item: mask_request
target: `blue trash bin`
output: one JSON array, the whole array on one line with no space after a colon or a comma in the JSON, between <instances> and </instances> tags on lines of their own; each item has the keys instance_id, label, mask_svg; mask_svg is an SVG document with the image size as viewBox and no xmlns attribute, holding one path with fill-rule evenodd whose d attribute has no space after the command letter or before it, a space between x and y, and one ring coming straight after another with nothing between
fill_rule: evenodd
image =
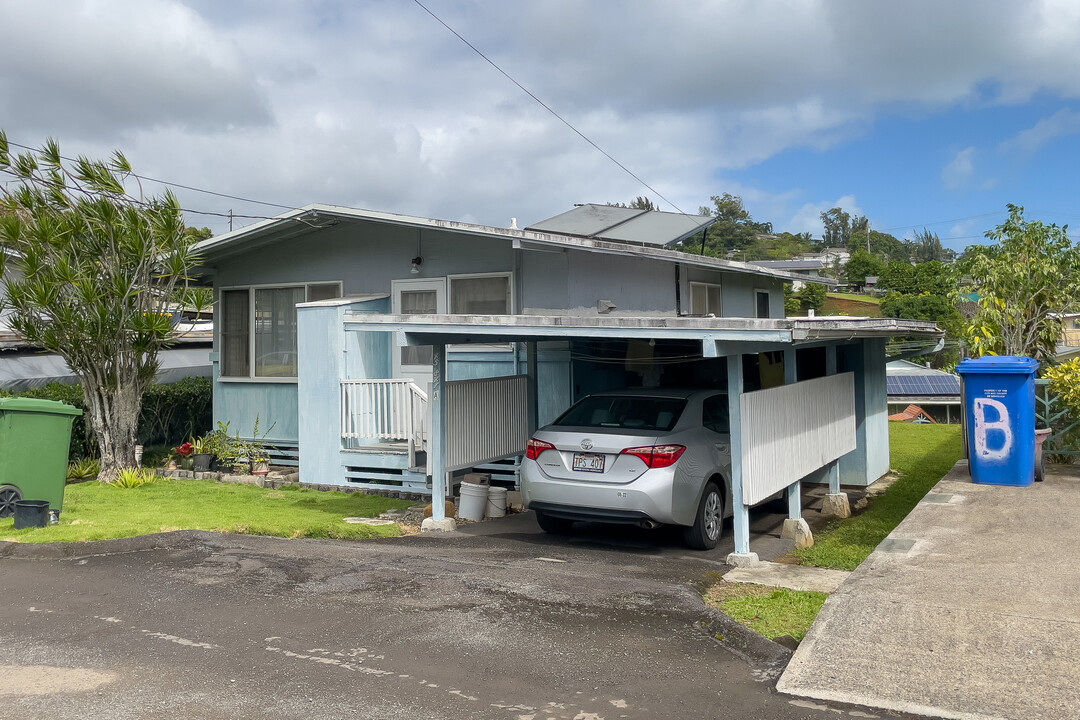
<instances>
[{"instance_id":1,"label":"blue trash bin","mask_svg":"<svg viewBox=\"0 0 1080 720\"><path fill-rule=\"evenodd\" d=\"M1035 430L1035 372L1039 362L1029 357L1007 356L987 356L981 358L964 360L955 369L963 380L966 429L970 474L974 483L997 485L1030 486L1034 480Z\"/></svg>"}]
</instances>

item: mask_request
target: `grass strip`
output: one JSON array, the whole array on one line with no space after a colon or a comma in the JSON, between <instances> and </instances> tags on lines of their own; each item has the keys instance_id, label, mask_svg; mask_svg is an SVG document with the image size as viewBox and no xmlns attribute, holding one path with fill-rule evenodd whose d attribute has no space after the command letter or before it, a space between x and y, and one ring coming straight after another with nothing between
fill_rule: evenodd
<instances>
[{"instance_id":1,"label":"grass strip","mask_svg":"<svg viewBox=\"0 0 1080 720\"><path fill-rule=\"evenodd\" d=\"M706 591L705 602L754 631L770 639L788 635L798 641L805 636L827 597L826 593L807 591L801 591L750 584L730 583L720 581Z\"/></svg>"},{"instance_id":2,"label":"grass strip","mask_svg":"<svg viewBox=\"0 0 1080 720\"><path fill-rule=\"evenodd\" d=\"M328 538L357 539L398 535L401 531L397 524L375 526L344 523L344 516L373 517L389 509L409 507L411 502L358 493L326 492L290 485L274 490L249 485L222 483L205 480L158 478L155 482L136 488L119 488L94 481L68 485L59 524L50 527L14 530L12 517L0 520L0 540L39 543L101 540L188 529L294 538Z\"/></svg>"},{"instance_id":3,"label":"grass strip","mask_svg":"<svg viewBox=\"0 0 1080 720\"><path fill-rule=\"evenodd\" d=\"M853 571L907 515L923 497L952 467L961 456L960 425L889 423L890 465L901 477L883 493L872 499L865 511L853 517L831 522L822 530L815 533L815 546L792 552L801 564Z\"/></svg>"}]
</instances>

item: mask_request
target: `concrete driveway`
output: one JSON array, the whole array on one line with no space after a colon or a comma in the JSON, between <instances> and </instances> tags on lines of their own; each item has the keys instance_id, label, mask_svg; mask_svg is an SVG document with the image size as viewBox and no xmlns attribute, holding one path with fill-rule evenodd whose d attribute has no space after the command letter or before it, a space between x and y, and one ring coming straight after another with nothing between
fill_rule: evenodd
<instances>
[{"instance_id":1,"label":"concrete driveway","mask_svg":"<svg viewBox=\"0 0 1080 720\"><path fill-rule=\"evenodd\" d=\"M1002 487L971 484L964 461L947 474L827 601L779 683L780 690L803 697L864 703L873 707L970 720L995 719L1080 719L1080 500L1080 467L1048 466L1047 480L1029 487Z\"/></svg>"},{"instance_id":2,"label":"concrete driveway","mask_svg":"<svg viewBox=\"0 0 1080 720\"><path fill-rule=\"evenodd\" d=\"M876 716L858 708L780 696L772 686L789 652L748 633L703 605L695 589L721 571L724 549L696 555L658 536L580 534L558 540L543 536L526 516L464 527L461 533L353 543L227 536L188 532L79 546L0 546L0 718L488 718L507 720L712 717L801 719Z\"/></svg>"}]
</instances>

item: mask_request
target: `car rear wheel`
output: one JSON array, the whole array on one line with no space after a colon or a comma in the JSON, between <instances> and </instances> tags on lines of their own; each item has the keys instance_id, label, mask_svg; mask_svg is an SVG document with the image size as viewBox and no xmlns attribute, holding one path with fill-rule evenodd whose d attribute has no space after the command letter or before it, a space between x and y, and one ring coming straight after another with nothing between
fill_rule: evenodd
<instances>
[{"instance_id":1,"label":"car rear wheel","mask_svg":"<svg viewBox=\"0 0 1080 720\"><path fill-rule=\"evenodd\" d=\"M723 496L715 483L709 482L706 486L696 514L694 525L684 528L684 541L690 548L700 550L710 550L715 548L721 535L723 520Z\"/></svg>"},{"instance_id":2,"label":"car rear wheel","mask_svg":"<svg viewBox=\"0 0 1080 720\"><path fill-rule=\"evenodd\" d=\"M555 517L540 511L534 511L538 525L545 532L551 534L565 534L569 532L572 526L574 521L565 518Z\"/></svg>"},{"instance_id":3,"label":"car rear wheel","mask_svg":"<svg viewBox=\"0 0 1080 720\"><path fill-rule=\"evenodd\" d=\"M14 514L16 502L22 499L21 494L18 488L12 485L0 485L0 518L5 518L10 517Z\"/></svg>"}]
</instances>

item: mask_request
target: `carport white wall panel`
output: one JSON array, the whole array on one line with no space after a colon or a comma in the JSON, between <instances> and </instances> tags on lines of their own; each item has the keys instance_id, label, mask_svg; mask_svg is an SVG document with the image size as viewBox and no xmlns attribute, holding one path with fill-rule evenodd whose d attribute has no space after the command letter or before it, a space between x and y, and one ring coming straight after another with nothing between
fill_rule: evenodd
<instances>
[{"instance_id":1,"label":"carport white wall panel","mask_svg":"<svg viewBox=\"0 0 1080 720\"><path fill-rule=\"evenodd\" d=\"M745 504L755 504L856 448L854 378L852 373L844 373L744 394L741 407L743 496Z\"/></svg>"},{"instance_id":2,"label":"carport white wall panel","mask_svg":"<svg viewBox=\"0 0 1080 720\"><path fill-rule=\"evenodd\" d=\"M527 377L524 374L497 378L454 381L446 383L446 464L448 472L470 467L477 464L523 453L528 437Z\"/></svg>"}]
</instances>

